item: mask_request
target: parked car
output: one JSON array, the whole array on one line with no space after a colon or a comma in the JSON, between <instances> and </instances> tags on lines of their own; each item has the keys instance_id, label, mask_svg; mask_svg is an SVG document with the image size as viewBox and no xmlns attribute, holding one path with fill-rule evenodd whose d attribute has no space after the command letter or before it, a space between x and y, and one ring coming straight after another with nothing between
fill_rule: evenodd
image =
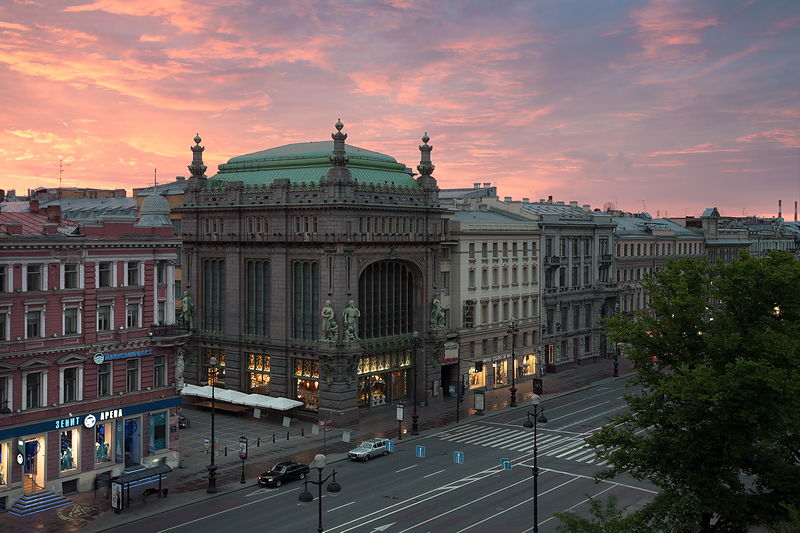
<instances>
[{"instance_id":1,"label":"parked car","mask_svg":"<svg viewBox=\"0 0 800 533\"><path fill-rule=\"evenodd\" d=\"M348 457L352 460L359 460L368 461L373 457L381 455L387 455L389 452L387 448L387 440L382 438L377 438L365 441L361 443L355 448L348 452Z\"/></svg>"},{"instance_id":2,"label":"parked car","mask_svg":"<svg viewBox=\"0 0 800 533\"><path fill-rule=\"evenodd\" d=\"M260 475L258 481L259 485L274 487L279 487L284 483L288 481L305 479L309 471L309 466L305 464L288 461L277 464L270 470Z\"/></svg>"}]
</instances>

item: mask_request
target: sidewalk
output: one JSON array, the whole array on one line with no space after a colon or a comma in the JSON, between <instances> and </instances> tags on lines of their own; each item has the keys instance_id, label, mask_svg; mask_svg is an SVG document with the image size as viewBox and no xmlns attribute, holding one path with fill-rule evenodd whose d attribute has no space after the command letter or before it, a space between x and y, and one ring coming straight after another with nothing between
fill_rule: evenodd
<instances>
[{"instance_id":1,"label":"sidewalk","mask_svg":"<svg viewBox=\"0 0 800 533\"><path fill-rule=\"evenodd\" d=\"M258 476L274 463L290 458L309 463L317 453L326 453L330 462L345 459L346 452L362 440L376 436L397 437L398 425L393 408L385 408L362 414L358 425L351 428L334 428L323 437L322 432L312 436L312 422L293 420L290 428L283 427L278 419L255 419L249 414L233 414L217 411L215 417L215 435L219 444L217 463L217 495L254 485ZM210 436L210 409L185 407L183 411L190 421L190 428L180 430L182 466L166 476L164 486L169 488L168 498L149 497L144 503L140 494L145 487L132 490L130 507L115 515L110 507L110 499L102 497L101 491L69 495L74 504L21 518L6 513L0 514L0 531L36 531L44 533L81 532L92 533L99 532L165 511L215 497L205 492L208 481L207 467L211 456L204 450L203 439ZM567 393L612 377L612 364L610 360L599 359L594 362L543 377L544 397ZM430 405L418 408L420 432L449 425L456 421L455 399L446 397L433 399ZM509 392L507 387L486 392L486 412L508 410ZM247 436L249 453L245 465L246 484L240 484L242 463L238 456L239 436ZM528 379L518 384L517 400L520 405L532 396L532 382ZM473 415L471 394L461 405L460 420L464 421ZM620 359L619 376L627 375L633 367L629 360ZM410 430L410 413L406 412L404 428ZM344 432L350 432L350 442L343 442ZM408 433L404 433L403 440L414 438Z\"/></svg>"}]
</instances>

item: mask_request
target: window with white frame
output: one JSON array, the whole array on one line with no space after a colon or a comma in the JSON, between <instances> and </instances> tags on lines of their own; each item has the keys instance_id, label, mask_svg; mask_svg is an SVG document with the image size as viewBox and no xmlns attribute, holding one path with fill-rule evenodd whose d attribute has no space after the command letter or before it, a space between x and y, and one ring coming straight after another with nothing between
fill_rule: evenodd
<instances>
[{"instance_id":1,"label":"window with white frame","mask_svg":"<svg viewBox=\"0 0 800 533\"><path fill-rule=\"evenodd\" d=\"M81 333L80 320L80 308L76 304L68 307L65 305L63 312L63 335L72 335Z\"/></svg>"},{"instance_id":2,"label":"window with white frame","mask_svg":"<svg viewBox=\"0 0 800 533\"><path fill-rule=\"evenodd\" d=\"M27 309L25 315L25 339L34 338L40 338L45 336L44 314L43 309Z\"/></svg>"},{"instance_id":3,"label":"window with white frame","mask_svg":"<svg viewBox=\"0 0 800 533\"><path fill-rule=\"evenodd\" d=\"M43 276L42 274L43 268L41 264L30 264L25 266L25 274L24 278L26 291L37 291L46 290L43 285Z\"/></svg>"},{"instance_id":4,"label":"window with white frame","mask_svg":"<svg viewBox=\"0 0 800 533\"><path fill-rule=\"evenodd\" d=\"M138 286L142 284L141 281L140 271L141 269L139 261L128 261L126 264L126 282L127 286Z\"/></svg>"},{"instance_id":5,"label":"window with white frame","mask_svg":"<svg viewBox=\"0 0 800 533\"><path fill-rule=\"evenodd\" d=\"M131 392L139 390L140 386L140 363L139 359L133 358L126 359L126 377L127 391Z\"/></svg>"},{"instance_id":6,"label":"window with white frame","mask_svg":"<svg viewBox=\"0 0 800 533\"><path fill-rule=\"evenodd\" d=\"M0 265L0 292L10 292L9 282L11 278L9 270L10 270L8 265Z\"/></svg>"},{"instance_id":7,"label":"window with white frame","mask_svg":"<svg viewBox=\"0 0 800 533\"><path fill-rule=\"evenodd\" d=\"M167 382L167 377L166 356L164 355L154 356L153 377L153 388L165 387Z\"/></svg>"},{"instance_id":8,"label":"window with white frame","mask_svg":"<svg viewBox=\"0 0 800 533\"><path fill-rule=\"evenodd\" d=\"M79 277L79 265L75 263L65 263L62 267L63 276L62 283L62 287L65 289L76 289L80 288Z\"/></svg>"},{"instance_id":9,"label":"window with white frame","mask_svg":"<svg viewBox=\"0 0 800 533\"><path fill-rule=\"evenodd\" d=\"M156 261L155 263L156 283L160 285L166 283L166 267L167 261Z\"/></svg>"},{"instance_id":10,"label":"window with white frame","mask_svg":"<svg viewBox=\"0 0 800 533\"><path fill-rule=\"evenodd\" d=\"M13 412L13 395L12 376L0 376L0 414Z\"/></svg>"},{"instance_id":11,"label":"window with white frame","mask_svg":"<svg viewBox=\"0 0 800 533\"><path fill-rule=\"evenodd\" d=\"M97 366L98 373L97 376L97 397L111 396L112 392L112 362L105 362Z\"/></svg>"},{"instance_id":12,"label":"window with white frame","mask_svg":"<svg viewBox=\"0 0 800 533\"><path fill-rule=\"evenodd\" d=\"M128 301L126 304L126 328L136 328L141 327L141 306L139 302L134 302Z\"/></svg>"},{"instance_id":13,"label":"window with white frame","mask_svg":"<svg viewBox=\"0 0 800 533\"><path fill-rule=\"evenodd\" d=\"M23 403L22 410L42 407L46 405L46 374L41 371L34 371L23 374L23 381L22 385L24 394L23 399Z\"/></svg>"},{"instance_id":14,"label":"window with white frame","mask_svg":"<svg viewBox=\"0 0 800 533\"><path fill-rule=\"evenodd\" d=\"M165 315L166 305L165 301L158 301L156 305L156 322L159 324L165 324Z\"/></svg>"},{"instance_id":15,"label":"window with white frame","mask_svg":"<svg viewBox=\"0 0 800 533\"><path fill-rule=\"evenodd\" d=\"M82 401L82 367L75 366L65 367L60 369L60 388L61 394L60 403L66 403Z\"/></svg>"},{"instance_id":16,"label":"window with white frame","mask_svg":"<svg viewBox=\"0 0 800 533\"><path fill-rule=\"evenodd\" d=\"M100 262L97 266L97 287L111 287L113 283L113 262Z\"/></svg>"},{"instance_id":17,"label":"window with white frame","mask_svg":"<svg viewBox=\"0 0 800 533\"><path fill-rule=\"evenodd\" d=\"M113 329L113 305L110 303L99 303L97 309L97 331L109 331Z\"/></svg>"},{"instance_id":18,"label":"window with white frame","mask_svg":"<svg viewBox=\"0 0 800 533\"><path fill-rule=\"evenodd\" d=\"M5 341L10 340L10 308L0 308L0 341Z\"/></svg>"}]
</instances>

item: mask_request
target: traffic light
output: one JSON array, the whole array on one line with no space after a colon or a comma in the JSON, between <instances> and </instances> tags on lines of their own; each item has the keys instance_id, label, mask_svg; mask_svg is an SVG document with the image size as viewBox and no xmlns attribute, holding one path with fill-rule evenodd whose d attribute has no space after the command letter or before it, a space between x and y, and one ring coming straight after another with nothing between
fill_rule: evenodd
<instances>
[{"instance_id":1,"label":"traffic light","mask_svg":"<svg viewBox=\"0 0 800 533\"><path fill-rule=\"evenodd\" d=\"M475 365L475 371L478 372L482 372L483 370L483 362L481 361L476 361L474 367Z\"/></svg>"}]
</instances>

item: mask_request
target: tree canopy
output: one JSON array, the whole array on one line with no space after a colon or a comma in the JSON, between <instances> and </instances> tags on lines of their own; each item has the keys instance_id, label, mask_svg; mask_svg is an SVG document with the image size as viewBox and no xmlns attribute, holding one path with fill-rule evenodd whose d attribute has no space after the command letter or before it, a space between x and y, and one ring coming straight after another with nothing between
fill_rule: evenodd
<instances>
[{"instance_id":1,"label":"tree canopy","mask_svg":"<svg viewBox=\"0 0 800 533\"><path fill-rule=\"evenodd\" d=\"M647 505L634 513L638 531L746 531L748 525L776 526L792 519L792 512L800 507L800 262L788 253L774 252L761 259L745 254L731 263L713 265L703 260L675 260L646 279L651 309L631 316L621 312L608 320L609 336L635 364L636 375L631 384L641 385L641 391L626 395L629 409L586 440L588 444L599 448L598 455L607 460L607 468L596 475L596 479L610 479L623 472L658 485L660 493Z\"/></svg>"}]
</instances>

